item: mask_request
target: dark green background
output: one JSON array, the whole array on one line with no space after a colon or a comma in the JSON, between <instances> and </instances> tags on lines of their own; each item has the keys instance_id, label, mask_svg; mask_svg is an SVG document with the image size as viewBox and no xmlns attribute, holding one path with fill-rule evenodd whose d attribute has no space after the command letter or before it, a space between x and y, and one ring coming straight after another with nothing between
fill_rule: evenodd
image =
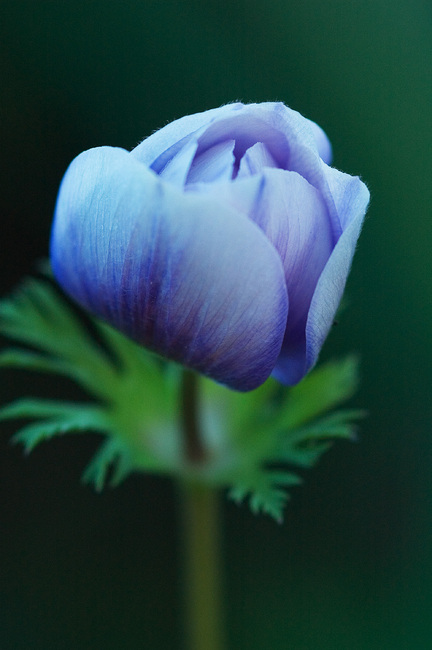
<instances>
[{"instance_id":1,"label":"dark green background","mask_svg":"<svg viewBox=\"0 0 432 650\"><path fill-rule=\"evenodd\" d=\"M431 291L432 12L429 0L240 0L236 2L155 0L104 2L37 1L0 3L1 139L2 180L1 293L6 293L45 255L57 187L69 161L82 150L105 143L129 148L169 120L237 99L245 101L281 100L321 124L332 139L336 167L362 176L371 189L372 201L348 286L347 308L322 353L322 359L357 350L362 360L362 388L352 404L369 408L358 444L338 444L306 478L306 484L295 491L282 526L227 502L224 507L228 618L231 647L236 650L419 649L432 647L432 506ZM178 543L175 522L175 493L168 481L138 476L129 479L121 488L98 495L79 484L80 473L95 446L94 437L66 438L40 447L28 458L7 442L13 427L2 425L0 487L0 646L2 650L180 648L178 590ZM11 372L2 374L1 403L20 394L75 396L73 386Z\"/></svg>"}]
</instances>

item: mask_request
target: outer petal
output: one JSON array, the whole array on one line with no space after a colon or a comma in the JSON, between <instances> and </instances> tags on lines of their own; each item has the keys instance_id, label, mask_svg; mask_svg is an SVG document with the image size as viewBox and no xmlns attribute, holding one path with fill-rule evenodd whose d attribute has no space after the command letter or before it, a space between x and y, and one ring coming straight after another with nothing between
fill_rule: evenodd
<instances>
[{"instance_id":1,"label":"outer petal","mask_svg":"<svg viewBox=\"0 0 432 650\"><path fill-rule=\"evenodd\" d=\"M332 161L333 155L331 144L326 134L321 127L311 120L307 120L309 123L309 125L312 130L319 154L323 161L328 165L330 165Z\"/></svg>"},{"instance_id":2,"label":"outer petal","mask_svg":"<svg viewBox=\"0 0 432 650\"><path fill-rule=\"evenodd\" d=\"M279 365L283 362L283 375L279 373L277 378L284 383L296 383L305 372L306 356L306 327L311 301L321 274L332 253L333 247L333 236L326 205L319 192L297 173L278 169L265 168L263 172L228 183L202 184L187 187L189 191L207 192L210 197L223 196L225 201L237 210L245 214L258 225L278 252L283 265L289 300L289 310L286 329L282 346Z\"/></svg>"},{"instance_id":3,"label":"outer petal","mask_svg":"<svg viewBox=\"0 0 432 650\"><path fill-rule=\"evenodd\" d=\"M362 225L369 199L369 193L366 187L358 177L352 177L331 168L325 170L343 228L343 232L332 253L318 281L310 306L306 327L306 346L303 354L286 355L282 353L274 372L275 378L284 383L297 383L316 362L321 348L333 322L346 283L355 249ZM294 374L293 368L297 369Z\"/></svg>"},{"instance_id":4,"label":"outer petal","mask_svg":"<svg viewBox=\"0 0 432 650\"><path fill-rule=\"evenodd\" d=\"M63 181L58 198L51 245L52 263L57 278L66 291L84 306L144 345L174 360L178 361L238 390L250 390L260 385L270 375L279 354L287 317L287 298L282 266L278 255L260 230L243 215L228 206L195 192L183 194L166 184L128 153L121 149L99 148L81 154L71 165Z\"/></svg>"}]
</instances>

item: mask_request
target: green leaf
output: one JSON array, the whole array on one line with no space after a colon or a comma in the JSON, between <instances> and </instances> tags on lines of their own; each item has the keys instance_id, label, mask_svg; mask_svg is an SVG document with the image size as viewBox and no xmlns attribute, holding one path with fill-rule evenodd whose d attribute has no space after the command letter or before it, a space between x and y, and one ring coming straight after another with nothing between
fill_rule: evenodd
<instances>
[{"instance_id":1,"label":"green leaf","mask_svg":"<svg viewBox=\"0 0 432 650\"><path fill-rule=\"evenodd\" d=\"M83 482L94 485L96 490L101 491L107 482L112 487L119 485L129 474L134 468L129 456L128 450L124 445L120 444L118 440L112 438L107 440L102 444L83 474Z\"/></svg>"},{"instance_id":2,"label":"green leaf","mask_svg":"<svg viewBox=\"0 0 432 650\"><path fill-rule=\"evenodd\" d=\"M239 482L230 490L229 497L239 503L249 496L249 501L252 512L255 514L263 513L272 516L279 524L282 520L282 516L283 510L289 498L289 494L285 488L300 484L301 480L298 476L288 471L281 470L275 471L256 468L250 475Z\"/></svg>"},{"instance_id":3,"label":"green leaf","mask_svg":"<svg viewBox=\"0 0 432 650\"><path fill-rule=\"evenodd\" d=\"M102 398L110 394L112 385L116 380L117 369L104 351L91 337L67 303L49 283L32 279L26 279L11 298L0 303L0 333L38 350L44 354L22 351L20 355L15 349L3 353L1 365L20 366L37 370L62 373L69 376L86 390Z\"/></svg>"},{"instance_id":4,"label":"green leaf","mask_svg":"<svg viewBox=\"0 0 432 650\"><path fill-rule=\"evenodd\" d=\"M60 401L25 398L16 401L10 404L0 408L0 420L22 418L40 418L61 417L71 410L79 409L79 406L75 403L64 402ZM89 408L84 405L84 408Z\"/></svg>"},{"instance_id":5,"label":"green leaf","mask_svg":"<svg viewBox=\"0 0 432 650\"><path fill-rule=\"evenodd\" d=\"M286 489L301 482L297 475L289 471L290 467L311 468L336 439L353 439L356 422L366 414L359 409L336 411L320 418L322 414L345 400L353 394L358 380L357 362L352 356L342 361L329 363L315 370L296 386L286 391L273 381L266 382L266 392L262 391L255 405L248 399L248 408L238 408L236 425L241 428L242 434L234 436L235 441L242 446L243 473L232 479L234 486L230 493L233 498L243 500L249 493L251 509L255 512L264 512L279 520L288 495ZM279 473L271 473L265 467L272 466L283 466Z\"/></svg>"},{"instance_id":6,"label":"green leaf","mask_svg":"<svg viewBox=\"0 0 432 650\"><path fill-rule=\"evenodd\" d=\"M68 375L73 372L71 366L63 361L33 352L17 348L10 348L0 352L0 367L12 367L24 369Z\"/></svg>"},{"instance_id":7,"label":"green leaf","mask_svg":"<svg viewBox=\"0 0 432 650\"><path fill-rule=\"evenodd\" d=\"M119 480L131 468L166 472L167 465L172 466L172 459L166 460L172 451L153 453L151 449L157 441L159 430L171 432L173 428L170 420L177 419L177 370L170 370L168 365L104 323L90 318L97 340L81 320L78 309L72 309L67 301L51 283L44 280L26 279L14 295L0 303L0 332L32 348L9 348L0 353L0 366L61 374L70 378L82 387L96 401L81 404L56 401L29 399L20 400L0 409L0 420L31 418L40 421L23 426L13 438L29 451L39 443L56 435L86 431L97 431L110 436L105 447L99 452L86 475L95 477L94 484L100 485L106 468L110 465L115 469L111 477L111 482Z\"/></svg>"},{"instance_id":8,"label":"green leaf","mask_svg":"<svg viewBox=\"0 0 432 650\"><path fill-rule=\"evenodd\" d=\"M316 369L310 373L298 384L289 391L286 402L286 408L281 408L277 426L281 428L293 428L311 420L350 398L356 391L358 384L358 361L356 357L350 356L342 360L330 362Z\"/></svg>"},{"instance_id":9,"label":"green leaf","mask_svg":"<svg viewBox=\"0 0 432 650\"><path fill-rule=\"evenodd\" d=\"M40 422L35 422L25 426L18 431L13 438L13 442L20 443L24 445L26 452L30 452L38 444L57 435L62 435L73 432L74 433L91 431L106 432L104 425L105 423L103 418L100 419L96 416L92 417L89 413L78 413L74 416L65 412L62 416L56 419L47 419Z\"/></svg>"},{"instance_id":10,"label":"green leaf","mask_svg":"<svg viewBox=\"0 0 432 650\"><path fill-rule=\"evenodd\" d=\"M286 463L293 464L303 467L310 467L314 465L322 454L326 451L336 439L343 439L352 440L354 435L358 420L366 416L364 410L339 410L323 418L317 420L304 427L290 431L280 435L275 452L275 458Z\"/></svg>"}]
</instances>

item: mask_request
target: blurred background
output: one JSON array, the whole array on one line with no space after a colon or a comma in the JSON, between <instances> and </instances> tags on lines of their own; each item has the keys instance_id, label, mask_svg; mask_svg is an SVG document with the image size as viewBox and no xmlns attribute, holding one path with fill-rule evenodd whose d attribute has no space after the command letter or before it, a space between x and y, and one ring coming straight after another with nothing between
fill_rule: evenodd
<instances>
[{"instance_id":1,"label":"blurred background","mask_svg":"<svg viewBox=\"0 0 432 650\"><path fill-rule=\"evenodd\" d=\"M373 197L348 286L346 309L323 350L322 360L355 351L361 356L362 386L352 405L369 409L357 443L341 443L334 447L293 493L283 526L226 501L224 505L227 612L231 648L254 650L422 649L432 646L432 401L431 397L432 307L431 245L432 241L432 9L429 0L283 0L222 2L189 0L39 2L2 2L0 26L2 204L0 248L0 293L5 296L48 250L49 231L58 185L70 159L86 148L107 144L129 148L171 119L233 101L281 100L317 122L330 134L337 168L364 177ZM128 479L119 489L98 494L80 484L81 472L99 441L94 436L68 437L40 446L28 458L8 441L15 427L3 424L0 445L0 643L2 649L180 648L178 545L174 489L169 481L140 475ZM3 372L1 378L0 403L22 395L75 397L76 389L68 383L20 372Z\"/></svg>"}]
</instances>

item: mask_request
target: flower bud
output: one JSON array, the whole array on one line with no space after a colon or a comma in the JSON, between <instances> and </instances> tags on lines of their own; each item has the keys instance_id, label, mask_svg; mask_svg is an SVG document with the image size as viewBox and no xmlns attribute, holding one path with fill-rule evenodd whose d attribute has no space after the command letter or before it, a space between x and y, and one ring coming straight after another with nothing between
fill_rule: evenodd
<instances>
[{"instance_id":1,"label":"flower bud","mask_svg":"<svg viewBox=\"0 0 432 650\"><path fill-rule=\"evenodd\" d=\"M331 147L324 132L317 125L280 103L244 104L238 103L175 120L143 141L131 153L119 148L101 147L84 152L72 162L62 182L57 202L51 240L51 261L56 278L67 293L86 308L144 346L232 388L244 391L256 388L272 374L284 384L296 384L315 363L340 301L369 199L368 190L358 177L349 176L330 167Z\"/></svg>"}]
</instances>

